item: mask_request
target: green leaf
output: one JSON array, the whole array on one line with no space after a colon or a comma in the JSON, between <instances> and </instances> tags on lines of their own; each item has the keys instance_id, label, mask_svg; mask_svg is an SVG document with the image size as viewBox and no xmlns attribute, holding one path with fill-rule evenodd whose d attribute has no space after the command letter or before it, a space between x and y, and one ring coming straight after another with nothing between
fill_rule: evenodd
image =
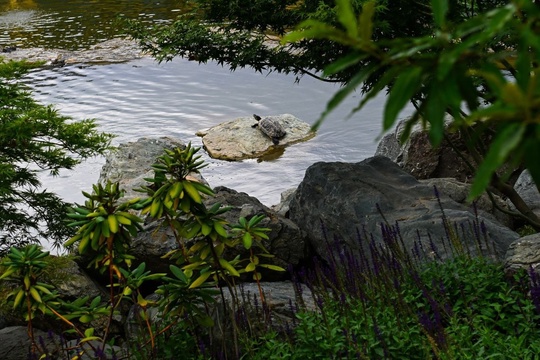
<instances>
[{"instance_id":1,"label":"green leaf","mask_svg":"<svg viewBox=\"0 0 540 360\"><path fill-rule=\"evenodd\" d=\"M256 264L255 264L251 262L246 266L245 271L246 272L251 272L255 270L256 268Z\"/></svg>"},{"instance_id":2,"label":"green leaf","mask_svg":"<svg viewBox=\"0 0 540 360\"><path fill-rule=\"evenodd\" d=\"M199 204L202 202L200 195L198 191L189 180L184 180L182 183L185 191L186 191L191 199L195 202Z\"/></svg>"},{"instance_id":3,"label":"green leaf","mask_svg":"<svg viewBox=\"0 0 540 360\"><path fill-rule=\"evenodd\" d=\"M174 275L180 280L183 282L187 283L188 281L188 279L184 273L181 269L174 265L170 265L169 269L170 269L173 274Z\"/></svg>"},{"instance_id":4,"label":"green leaf","mask_svg":"<svg viewBox=\"0 0 540 360\"><path fill-rule=\"evenodd\" d=\"M305 39L327 39L345 45L351 46L353 47L358 45L356 37L351 37L346 33L332 26L316 20L306 20L297 27L298 30L292 32L284 36L281 41L282 45L288 42L294 42Z\"/></svg>"},{"instance_id":5,"label":"green leaf","mask_svg":"<svg viewBox=\"0 0 540 360\"><path fill-rule=\"evenodd\" d=\"M95 308L96 307L100 304L101 300L101 296L96 296L92 301L90 305L91 308Z\"/></svg>"},{"instance_id":6,"label":"green leaf","mask_svg":"<svg viewBox=\"0 0 540 360\"><path fill-rule=\"evenodd\" d=\"M210 316L203 314L195 317L196 320L199 325L209 328L214 326L214 321Z\"/></svg>"},{"instance_id":7,"label":"green leaf","mask_svg":"<svg viewBox=\"0 0 540 360\"><path fill-rule=\"evenodd\" d=\"M326 67L323 72L323 76L326 77L333 75L345 70L354 65L365 59L368 55L364 53L353 52L335 61Z\"/></svg>"},{"instance_id":8,"label":"green leaf","mask_svg":"<svg viewBox=\"0 0 540 360\"><path fill-rule=\"evenodd\" d=\"M259 264L260 267L265 268L276 271L285 271L285 269L280 266L268 264Z\"/></svg>"},{"instance_id":9,"label":"green leaf","mask_svg":"<svg viewBox=\"0 0 540 360\"><path fill-rule=\"evenodd\" d=\"M448 11L448 1L446 0L432 0L431 2L433 13L434 20L437 26L439 27L443 27L445 22L445 18Z\"/></svg>"},{"instance_id":10,"label":"green leaf","mask_svg":"<svg viewBox=\"0 0 540 360\"><path fill-rule=\"evenodd\" d=\"M442 95L441 83L434 81L430 87L430 91L427 98L424 103L425 106L424 111L424 118L430 123L429 132L429 137L433 146L438 146L441 142L444 136L444 117L446 113L446 102L443 100Z\"/></svg>"},{"instance_id":11,"label":"green leaf","mask_svg":"<svg viewBox=\"0 0 540 360\"><path fill-rule=\"evenodd\" d=\"M90 337L86 337L80 341L80 343L84 343L85 342L101 340L101 338L97 336L92 336Z\"/></svg>"},{"instance_id":12,"label":"green leaf","mask_svg":"<svg viewBox=\"0 0 540 360\"><path fill-rule=\"evenodd\" d=\"M356 20L355 13L350 0L336 0L336 8L337 16L339 21L347 31L347 34L352 37L358 37L358 26Z\"/></svg>"},{"instance_id":13,"label":"green leaf","mask_svg":"<svg viewBox=\"0 0 540 360\"><path fill-rule=\"evenodd\" d=\"M212 273L208 271L208 272L203 273L189 286L189 290L190 289L196 288L200 286L209 278Z\"/></svg>"},{"instance_id":14,"label":"green leaf","mask_svg":"<svg viewBox=\"0 0 540 360\"><path fill-rule=\"evenodd\" d=\"M82 315L79 319L80 322L84 324L87 323L91 322L93 320L93 316L92 316L88 314L83 314L85 315Z\"/></svg>"},{"instance_id":15,"label":"green leaf","mask_svg":"<svg viewBox=\"0 0 540 360\"><path fill-rule=\"evenodd\" d=\"M410 67L404 70L398 77L394 85L391 89L387 99L384 111L383 128L387 130L392 127L396 119L400 112L416 93L421 85L421 81L423 68L416 66L414 67Z\"/></svg>"},{"instance_id":16,"label":"green leaf","mask_svg":"<svg viewBox=\"0 0 540 360\"><path fill-rule=\"evenodd\" d=\"M259 216L254 216L249 220L248 224L248 228L252 228L265 218L265 216L263 215L257 215Z\"/></svg>"},{"instance_id":17,"label":"green leaf","mask_svg":"<svg viewBox=\"0 0 540 360\"><path fill-rule=\"evenodd\" d=\"M473 182L468 199L470 201L479 196L489 185L493 174L504 162L513 150L520 144L526 129L526 125L517 123L511 123L499 132L490 147L485 159L479 167Z\"/></svg>"},{"instance_id":18,"label":"green leaf","mask_svg":"<svg viewBox=\"0 0 540 360\"><path fill-rule=\"evenodd\" d=\"M219 262L222 268L228 271L231 275L239 277L240 275L236 269L226 260L220 257Z\"/></svg>"},{"instance_id":19,"label":"green leaf","mask_svg":"<svg viewBox=\"0 0 540 360\"><path fill-rule=\"evenodd\" d=\"M364 41L370 41L372 37L373 29L373 17L375 12L375 8L376 2L374 1L369 1L362 6L362 11L359 17L359 37Z\"/></svg>"},{"instance_id":20,"label":"green leaf","mask_svg":"<svg viewBox=\"0 0 540 360\"><path fill-rule=\"evenodd\" d=\"M89 328L84 331L85 338L88 338L93 336L94 334L94 330L95 332L94 328Z\"/></svg>"},{"instance_id":21,"label":"green leaf","mask_svg":"<svg viewBox=\"0 0 540 360\"><path fill-rule=\"evenodd\" d=\"M15 268L9 267L11 268L8 268L1 276L0 274L0 279L3 279L8 277L15 272Z\"/></svg>"},{"instance_id":22,"label":"green leaf","mask_svg":"<svg viewBox=\"0 0 540 360\"><path fill-rule=\"evenodd\" d=\"M227 232L221 224L217 221L215 221L214 224L214 229L218 235L219 234L222 237L226 238L228 237L228 233Z\"/></svg>"},{"instance_id":23,"label":"green leaf","mask_svg":"<svg viewBox=\"0 0 540 360\"><path fill-rule=\"evenodd\" d=\"M213 226L211 226L205 223L202 223L201 226L201 233L205 236L209 235L212 232Z\"/></svg>"},{"instance_id":24,"label":"green leaf","mask_svg":"<svg viewBox=\"0 0 540 360\"><path fill-rule=\"evenodd\" d=\"M349 116L362 109L369 101L373 99L382 91L387 87L389 83L393 81L399 74L400 68L396 66L389 69L385 72L382 76L372 87L361 99L360 103L350 112ZM375 67L372 72L379 70L379 64L375 64L372 62ZM371 75L372 74L367 74L366 79ZM370 65L366 66L369 67Z\"/></svg>"},{"instance_id":25,"label":"green leaf","mask_svg":"<svg viewBox=\"0 0 540 360\"><path fill-rule=\"evenodd\" d=\"M243 235L242 240L243 244L245 249L249 250L251 248L252 244L252 237L250 233L247 232Z\"/></svg>"}]
</instances>

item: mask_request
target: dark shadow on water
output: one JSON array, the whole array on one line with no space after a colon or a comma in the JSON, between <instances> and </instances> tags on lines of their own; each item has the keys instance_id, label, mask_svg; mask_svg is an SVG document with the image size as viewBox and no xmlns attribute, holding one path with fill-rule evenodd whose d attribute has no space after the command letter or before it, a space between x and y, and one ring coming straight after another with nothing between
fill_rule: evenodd
<instances>
[{"instance_id":1,"label":"dark shadow on water","mask_svg":"<svg viewBox=\"0 0 540 360\"><path fill-rule=\"evenodd\" d=\"M285 152L285 146L281 146L277 145L279 146L272 146L266 153L256 159L258 163L266 161L273 161L279 159Z\"/></svg>"}]
</instances>

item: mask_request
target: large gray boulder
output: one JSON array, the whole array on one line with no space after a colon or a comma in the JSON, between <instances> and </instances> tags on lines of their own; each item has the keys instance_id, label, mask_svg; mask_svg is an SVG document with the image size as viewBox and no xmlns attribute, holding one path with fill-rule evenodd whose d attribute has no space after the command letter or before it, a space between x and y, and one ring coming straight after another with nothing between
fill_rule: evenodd
<instances>
[{"instance_id":1,"label":"large gray boulder","mask_svg":"<svg viewBox=\"0 0 540 360\"><path fill-rule=\"evenodd\" d=\"M239 160L251 158L259 158L275 151L279 151L282 147L310 139L315 135L311 130L311 125L304 122L292 115L288 114L273 116L281 125L287 134L280 140L279 145L274 145L271 139L265 135L257 128L251 127L258 122L251 116L241 117L234 120L217 125L209 129L197 132L197 135L202 137L204 147L210 156L217 159L228 160Z\"/></svg>"},{"instance_id":2,"label":"large gray boulder","mask_svg":"<svg viewBox=\"0 0 540 360\"><path fill-rule=\"evenodd\" d=\"M45 280L48 283L52 284L61 296L65 299L75 299L87 296L94 298L98 296L106 297L109 294L87 274L84 269L81 269L78 263L70 258L62 257L57 257L54 261L55 266L49 271Z\"/></svg>"},{"instance_id":3,"label":"large gray boulder","mask_svg":"<svg viewBox=\"0 0 540 360\"><path fill-rule=\"evenodd\" d=\"M134 142L121 143L117 148L108 153L106 157L106 162L103 166L100 175L99 182L104 184L108 181L115 182L119 182L121 189L125 190L124 200L129 200L138 197L142 197L145 195L133 190L140 188L148 183L143 179L153 177L153 170L151 166L155 163L157 158L162 155L165 149L172 149L186 146L183 142L177 139L167 137L153 138L149 138L143 137Z\"/></svg>"},{"instance_id":4,"label":"large gray boulder","mask_svg":"<svg viewBox=\"0 0 540 360\"><path fill-rule=\"evenodd\" d=\"M477 243L481 242L484 252L498 258L503 256L511 242L517 239L519 235L494 220L482 217L476 218L472 209L460 204L441 194L439 198L435 196L433 187L421 183L386 157L378 156L356 163L317 163L308 168L304 179L298 188L290 204L289 215L291 220L297 223L306 235L307 240L318 255L327 260L334 254L338 254L346 249L356 252L366 249L366 245L371 236L378 242L382 242L381 224L386 222L392 226L399 225L399 231L406 249L410 251L415 248L415 242L433 256L447 256L434 253L448 247L449 234L443 225L443 215L448 222L453 233L457 233L463 242L466 249L473 253L477 252ZM484 235L489 239L489 248L485 250Z\"/></svg>"},{"instance_id":5,"label":"large gray boulder","mask_svg":"<svg viewBox=\"0 0 540 360\"><path fill-rule=\"evenodd\" d=\"M512 228L513 230L514 219L509 215L498 209L510 210L510 206L500 196L493 194L494 203L486 193L485 193L475 199L474 206L484 217L486 217L497 220L507 227ZM435 185L440 194L443 194L449 197L453 200L463 205L470 206L467 200L472 185L469 183L464 183L453 178L434 178L430 179L423 179L418 181L432 187Z\"/></svg>"}]
</instances>

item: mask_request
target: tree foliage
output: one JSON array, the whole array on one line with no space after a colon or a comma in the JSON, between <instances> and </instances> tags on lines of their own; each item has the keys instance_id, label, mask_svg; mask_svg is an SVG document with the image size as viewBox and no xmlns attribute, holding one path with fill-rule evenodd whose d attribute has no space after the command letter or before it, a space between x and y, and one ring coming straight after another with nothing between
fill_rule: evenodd
<instances>
[{"instance_id":1,"label":"tree foliage","mask_svg":"<svg viewBox=\"0 0 540 360\"><path fill-rule=\"evenodd\" d=\"M358 111L381 91L389 91L382 119L385 131L392 127L406 103L413 102L417 111L408 121L402 140L408 137L412 126L420 122L428 127L431 142L437 146L445 136L445 118L448 113L452 118L450 130L460 131L467 140L468 148L476 164L470 164L476 173L470 197L474 198L486 190L496 189L508 197L527 220L540 230L540 221L516 192L508 180L525 167L529 170L536 184L540 184L540 162L536 159L540 151L540 85L539 80L540 41L539 32L540 8L530 0L515 0L504 6L458 22L452 22L449 16L450 3L446 0L432 1L432 12L436 31L431 35L377 39L372 30L375 24L376 2L366 2L358 16L353 4L347 0L337 0L337 6L341 27L311 18L300 24L298 30L288 35L284 41L305 41L311 39L328 39L349 46L349 53L325 69L325 75L330 76L370 60L370 66L363 66L332 99L319 122L349 94L363 84L373 82L353 112ZM486 136L492 139L488 144L479 140Z\"/></svg>"},{"instance_id":2,"label":"tree foliage","mask_svg":"<svg viewBox=\"0 0 540 360\"><path fill-rule=\"evenodd\" d=\"M13 244L23 244L45 239L54 244L60 244L71 233L63 222L67 205L56 194L41 188L39 173L48 172L53 175L58 175L61 169L72 169L84 159L104 153L109 145L112 135L99 132L93 120L74 121L70 118L62 115L51 106L42 105L33 100L30 94L18 80L32 65L28 63L14 62L0 62L0 253L6 252Z\"/></svg>"},{"instance_id":3,"label":"tree foliage","mask_svg":"<svg viewBox=\"0 0 540 360\"><path fill-rule=\"evenodd\" d=\"M158 25L150 29L135 21L128 21L128 31L130 35L139 40L144 49L151 52L159 61L168 60L177 56L186 57L204 63L211 60L227 66L232 70L245 67L251 67L258 71L273 71L296 74L298 78L306 74L319 78L319 73L328 65L347 54L349 50L348 45L320 38L301 41L278 47L279 38L300 22L307 19L315 19L340 28L342 26L333 0L288 0L284 1L256 0L252 1L242 0L231 2L223 0L196 0L192 11L182 16L171 25ZM433 30L433 22L428 0L407 1L403 0L382 0L377 2L373 33L373 39L421 36L431 34ZM500 0L487 0L473 1L453 0L450 7L450 16L456 20L473 15L486 8L492 8L506 1ZM369 58L338 73L334 73L324 79L325 81L348 82L353 75L369 62ZM355 0L351 2L355 12L360 10L366 0Z\"/></svg>"}]
</instances>

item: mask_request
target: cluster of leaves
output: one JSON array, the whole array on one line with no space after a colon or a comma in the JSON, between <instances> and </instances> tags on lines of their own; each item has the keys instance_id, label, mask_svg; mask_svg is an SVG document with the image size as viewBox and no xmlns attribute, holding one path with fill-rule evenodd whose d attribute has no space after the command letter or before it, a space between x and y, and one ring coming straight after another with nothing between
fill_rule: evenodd
<instances>
[{"instance_id":1,"label":"cluster of leaves","mask_svg":"<svg viewBox=\"0 0 540 360\"><path fill-rule=\"evenodd\" d=\"M0 264L6 269L0 277L0 280L8 280L12 285L13 289L6 300L12 304L14 310L22 312L28 324L28 332L32 345L31 352L48 356L48 350L35 340L33 326L33 320L38 313L52 316L70 326L68 332L74 333L82 339L81 344L98 339L94 334L94 328L89 328L83 331L74 326L71 320L76 319L83 324L88 323L97 317L109 314L111 309L103 304L100 296L90 300L88 296L70 302L62 300L53 285L40 281L50 264L49 252L45 252L37 245L33 244L23 248L11 247L10 251Z\"/></svg>"},{"instance_id":2,"label":"cluster of leaves","mask_svg":"<svg viewBox=\"0 0 540 360\"><path fill-rule=\"evenodd\" d=\"M192 174L205 166L197 153L200 149L189 146L166 151L154 165L154 177L146 179L150 184L139 190L150 196L122 202L123 192L117 183L95 184L91 193L82 192L87 199L83 205L74 206L67 214L69 226L77 228L76 234L64 244L69 248L75 247L90 266L108 275L109 299L83 297L70 302L63 301L50 285L41 282L42 272L47 266L48 253L43 251L36 245L21 249L12 247L8 256L1 264L7 269L0 278L10 280L18 285L8 297L15 309L23 309L27 319L34 352L46 352L37 345L32 333L32 320L36 312L54 316L68 325L79 337L78 353L88 351L82 346L87 343L96 354L104 355L113 319L124 300L130 301L138 310L136 316L143 322L150 339L139 345L139 351L147 350L151 357L157 350L157 336L167 334L172 327L185 327L186 322L195 330L196 324L213 327L213 319L205 312L205 305L213 301L220 292L217 285L226 284L233 294L234 278L244 273L252 273L257 283L261 278L260 267L284 272L279 266L259 262L259 257L272 257L262 244L270 230L259 225L264 215L255 216L250 219L240 218L238 224L230 224L218 216L228 210L219 204L207 208L203 201L205 197L214 195L212 189L197 180ZM170 265L170 274L147 271L145 262L131 269L134 258L130 253L131 240L142 228L142 219L133 213L138 211L170 228L178 243L178 249L167 254L176 263ZM144 297L141 288L144 283L159 280L156 291L160 300L151 300ZM169 322L161 329L157 329L149 312L151 307L160 309L160 313L165 314ZM248 259L230 258L225 250L242 246L250 255ZM89 325L103 315L109 317L102 334Z\"/></svg>"},{"instance_id":3,"label":"cluster of leaves","mask_svg":"<svg viewBox=\"0 0 540 360\"><path fill-rule=\"evenodd\" d=\"M496 358L534 359L540 349L538 338L540 314L528 292L530 288L530 279L526 271L520 272L510 279L506 276L502 264L492 262L484 258L459 257L443 263L432 263L417 269L412 268L404 269L406 275L389 282L378 277L364 277L360 274L353 274L365 280L361 286L362 298L350 293L345 289L333 295L325 294L315 300L319 305L318 310L297 313L297 326L286 336L273 332L250 344L250 359L330 359L345 358L372 359L376 358L399 359L463 359ZM381 265L381 275L395 266L389 262ZM319 280L332 276L324 271L318 274ZM338 276L352 276L349 268ZM327 284L315 280L314 289Z\"/></svg>"},{"instance_id":4,"label":"cluster of leaves","mask_svg":"<svg viewBox=\"0 0 540 360\"><path fill-rule=\"evenodd\" d=\"M0 254L5 254L11 246L27 244L45 238L58 247L71 233L63 221L63 216L68 206L56 195L40 188L39 174L47 171L56 176L61 169L72 169L84 159L104 153L109 146L112 135L98 132L94 120L71 121L72 119L61 115L52 107L37 103L18 80L29 69L37 65L20 62L2 62L0 64Z\"/></svg>"},{"instance_id":5,"label":"cluster of leaves","mask_svg":"<svg viewBox=\"0 0 540 360\"><path fill-rule=\"evenodd\" d=\"M144 49L150 52L161 61L170 59L177 56L186 57L205 63L211 60L228 66L233 70L237 68L251 67L258 71L276 71L282 73L293 73L299 77L306 74L320 79L319 74L326 66L348 53L348 48L342 44L321 39L303 41L285 46L277 46L275 34L279 37L302 21L308 19L316 19L340 26L333 0L301 0L275 1L263 0L249 1L245 0L232 2L221 0L196 1L192 12L185 14L171 25L159 25L149 29L142 23L135 21L127 21L128 33L140 42ZM383 0L378 2L374 32L374 37L410 37L432 34L432 20L428 1ZM456 19L473 15L482 10L491 8L505 2L496 0L472 1L452 0L451 15ZM366 62L360 63L339 73L334 73L323 80L337 82L348 82L355 73L372 60L366 58ZM353 2L354 9L359 10L366 1L358 0Z\"/></svg>"},{"instance_id":6,"label":"cluster of leaves","mask_svg":"<svg viewBox=\"0 0 540 360\"><path fill-rule=\"evenodd\" d=\"M525 168L529 170L536 183L540 185L540 167L536 157L540 150L540 122L538 116L538 99L540 95L537 76L540 51L537 22L540 16L540 8L530 0L515 0L506 5L455 24L448 20L449 1L432 1L432 10L436 31L427 35L414 37L378 38L375 33L376 22L376 2L365 2L359 16L351 0L339 0L336 5L341 26L312 19L302 22L296 31L287 35L283 42L311 39L328 39L350 47L349 53L325 69L325 75L330 77L364 63L370 58L369 65L359 69L346 85L336 93L316 125L349 94L363 84L370 84L357 107L351 113L361 110L367 102L386 89L388 94L383 116L384 131L390 129L407 103L412 102L417 110L407 122L401 141L407 140L413 126L419 122L428 127L430 140L436 147L446 135L445 117L448 113L452 119L450 130L461 132L474 162L468 164L476 174L472 187L470 198L476 197L489 187L506 195L531 225L540 230L540 220L526 205L512 187L513 176ZM478 139L493 138L488 145Z\"/></svg>"}]
</instances>

